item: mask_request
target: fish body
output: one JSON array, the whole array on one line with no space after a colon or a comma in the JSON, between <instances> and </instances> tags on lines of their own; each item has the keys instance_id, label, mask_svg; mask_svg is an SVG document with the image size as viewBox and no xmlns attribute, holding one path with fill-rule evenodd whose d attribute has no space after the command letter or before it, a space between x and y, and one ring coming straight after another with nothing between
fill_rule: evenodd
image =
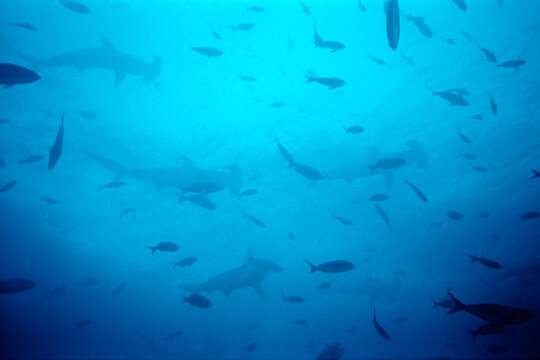
<instances>
[{"instance_id":1,"label":"fish body","mask_svg":"<svg viewBox=\"0 0 540 360\"><path fill-rule=\"evenodd\" d=\"M498 112L498 106L494 98L491 94L489 94L490 106L491 111L494 116L497 116Z\"/></svg>"},{"instance_id":2,"label":"fish body","mask_svg":"<svg viewBox=\"0 0 540 360\"><path fill-rule=\"evenodd\" d=\"M48 297L51 298L59 295L63 293L67 290L67 286L65 284L61 284L51 290L48 294Z\"/></svg>"},{"instance_id":3,"label":"fish body","mask_svg":"<svg viewBox=\"0 0 540 360\"><path fill-rule=\"evenodd\" d=\"M401 167L406 164L406 160L402 158L385 158L379 160L373 164L371 165L367 165L367 166L370 170L371 174L372 174L377 170L388 170L395 169Z\"/></svg>"},{"instance_id":4,"label":"fish body","mask_svg":"<svg viewBox=\"0 0 540 360\"><path fill-rule=\"evenodd\" d=\"M252 223L261 228L266 228L266 224L257 218L245 212L243 212L243 217L246 218L252 222Z\"/></svg>"},{"instance_id":5,"label":"fish body","mask_svg":"<svg viewBox=\"0 0 540 360\"><path fill-rule=\"evenodd\" d=\"M192 46L189 48L193 51L209 58L216 57L223 55L223 51L217 48L206 46Z\"/></svg>"},{"instance_id":6,"label":"fish body","mask_svg":"<svg viewBox=\"0 0 540 360\"><path fill-rule=\"evenodd\" d=\"M208 198L205 194L200 194L196 193L194 194L186 195L182 194L178 194L178 202L181 203L187 201L204 209L209 210L215 210L216 206L214 202Z\"/></svg>"},{"instance_id":7,"label":"fish body","mask_svg":"<svg viewBox=\"0 0 540 360\"><path fill-rule=\"evenodd\" d=\"M185 257L174 264L174 267L187 267L191 266L197 262L199 260L195 257Z\"/></svg>"},{"instance_id":8,"label":"fish body","mask_svg":"<svg viewBox=\"0 0 540 360\"><path fill-rule=\"evenodd\" d=\"M367 54L368 58L373 62L376 64L381 65L386 65L386 61L377 57L375 57L369 54Z\"/></svg>"},{"instance_id":9,"label":"fish body","mask_svg":"<svg viewBox=\"0 0 540 360\"><path fill-rule=\"evenodd\" d=\"M183 335L183 331L181 330L177 330L168 334L164 339L164 340L169 341L177 338Z\"/></svg>"},{"instance_id":10,"label":"fish body","mask_svg":"<svg viewBox=\"0 0 540 360\"><path fill-rule=\"evenodd\" d=\"M301 5L302 10L305 15L311 15L311 10L304 2L300 1L299 0L300 7Z\"/></svg>"},{"instance_id":11,"label":"fish body","mask_svg":"<svg viewBox=\"0 0 540 360\"><path fill-rule=\"evenodd\" d=\"M312 75L307 75L306 78L306 82L310 83L311 82L319 83L320 84L326 86L331 90L344 86L347 83L343 80L335 77L320 77Z\"/></svg>"},{"instance_id":12,"label":"fish body","mask_svg":"<svg viewBox=\"0 0 540 360\"><path fill-rule=\"evenodd\" d=\"M380 194L375 194L369 197L368 200L372 202L380 202L385 201L389 199L389 196L386 194L378 193Z\"/></svg>"},{"instance_id":13,"label":"fish body","mask_svg":"<svg viewBox=\"0 0 540 360\"><path fill-rule=\"evenodd\" d=\"M293 169L302 176L311 180L317 181L323 179L323 175L316 169L308 165L297 162L294 162L292 165Z\"/></svg>"},{"instance_id":14,"label":"fish body","mask_svg":"<svg viewBox=\"0 0 540 360\"><path fill-rule=\"evenodd\" d=\"M514 68L515 70L519 70L520 67L526 64L526 61L522 59L512 59L514 60L510 60L502 62L497 65L498 67L509 68Z\"/></svg>"},{"instance_id":15,"label":"fish body","mask_svg":"<svg viewBox=\"0 0 540 360\"><path fill-rule=\"evenodd\" d=\"M373 315L372 319L373 325L376 331L383 339L387 341L391 341L391 338L388 332L381 326L376 317L375 308L373 311Z\"/></svg>"},{"instance_id":16,"label":"fish body","mask_svg":"<svg viewBox=\"0 0 540 360\"><path fill-rule=\"evenodd\" d=\"M187 303L192 306L202 309L212 308L213 304L210 299L202 295L197 294L193 294L189 296L184 296L183 299L182 303Z\"/></svg>"},{"instance_id":17,"label":"fish body","mask_svg":"<svg viewBox=\"0 0 540 360\"><path fill-rule=\"evenodd\" d=\"M34 281L28 279L20 278L8 278L10 279L0 280L0 294L9 294L23 292L32 289L36 285Z\"/></svg>"},{"instance_id":18,"label":"fish body","mask_svg":"<svg viewBox=\"0 0 540 360\"><path fill-rule=\"evenodd\" d=\"M256 189L250 188L252 189L247 189L239 193L238 196L244 197L249 196L253 196L257 194L258 192L258 190Z\"/></svg>"},{"instance_id":19,"label":"fish body","mask_svg":"<svg viewBox=\"0 0 540 360\"><path fill-rule=\"evenodd\" d=\"M452 211L448 211L447 214L448 218L452 220L459 220L463 219L463 214L457 211L453 210Z\"/></svg>"},{"instance_id":20,"label":"fish body","mask_svg":"<svg viewBox=\"0 0 540 360\"><path fill-rule=\"evenodd\" d=\"M450 106L468 106L469 102L465 99L464 94L462 94L453 90L449 90L435 91L432 90L432 94L441 98L445 100L449 103Z\"/></svg>"},{"instance_id":21,"label":"fish body","mask_svg":"<svg viewBox=\"0 0 540 360\"><path fill-rule=\"evenodd\" d=\"M86 15L90 14L91 12L90 8L84 4L78 1L74 0L59 0L60 3L67 9L71 11L79 14Z\"/></svg>"},{"instance_id":22,"label":"fish body","mask_svg":"<svg viewBox=\"0 0 540 360\"><path fill-rule=\"evenodd\" d=\"M11 189L16 185L16 180L12 180L5 183L1 186L0 187L0 193L9 191Z\"/></svg>"},{"instance_id":23,"label":"fish body","mask_svg":"<svg viewBox=\"0 0 540 360\"><path fill-rule=\"evenodd\" d=\"M241 23L229 27L235 31L248 31L254 28L256 24L252 23Z\"/></svg>"},{"instance_id":24,"label":"fish body","mask_svg":"<svg viewBox=\"0 0 540 360\"><path fill-rule=\"evenodd\" d=\"M305 301L305 299L303 297L294 295L287 296L284 294L282 294L283 298L283 301L286 302L298 304L304 303Z\"/></svg>"},{"instance_id":25,"label":"fish body","mask_svg":"<svg viewBox=\"0 0 540 360\"><path fill-rule=\"evenodd\" d=\"M405 15L404 13L403 18L415 25L422 35L428 38L432 38L433 34L431 29L426 23L423 17L416 16L410 15Z\"/></svg>"},{"instance_id":26,"label":"fish body","mask_svg":"<svg viewBox=\"0 0 540 360\"><path fill-rule=\"evenodd\" d=\"M485 323L487 324L483 324L476 329L472 330L471 328L467 330L471 335L474 342L478 336L494 335L498 335L506 333L509 329L503 324L499 324Z\"/></svg>"},{"instance_id":27,"label":"fish body","mask_svg":"<svg viewBox=\"0 0 540 360\"><path fill-rule=\"evenodd\" d=\"M540 212L534 211L528 211L526 212L521 214L520 217L523 220L531 220L540 218ZM0 190L1 192L1 188Z\"/></svg>"},{"instance_id":28,"label":"fish body","mask_svg":"<svg viewBox=\"0 0 540 360\"><path fill-rule=\"evenodd\" d=\"M32 24L28 22L16 22L8 24L13 27L17 27L23 29L31 31L36 31L38 30L37 27Z\"/></svg>"},{"instance_id":29,"label":"fish body","mask_svg":"<svg viewBox=\"0 0 540 360\"><path fill-rule=\"evenodd\" d=\"M392 229L391 223L389 217L386 212L383 208L376 204L374 204L374 207L377 213L381 218L390 230L391 229Z\"/></svg>"},{"instance_id":30,"label":"fish body","mask_svg":"<svg viewBox=\"0 0 540 360\"><path fill-rule=\"evenodd\" d=\"M459 137L464 143L468 144L472 143L471 142L470 138L463 134L459 128L456 128L457 133Z\"/></svg>"},{"instance_id":31,"label":"fish body","mask_svg":"<svg viewBox=\"0 0 540 360\"><path fill-rule=\"evenodd\" d=\"M349 261L343 260L335 260L322 263L318 265L315 265L307 260L304 261L310 266L310 273L318 271L326 273L339 273L351 271L355 268L355 265Z\"/></svg>"},{"instance_id":32,"label":"fish body","mask_svg":"<svg viewBox=\"0 0 540 360\"><path fill-rule=\"evenodd\" d=\"M498 270L503 268L503 266L499 263L493 260L468 254L465 255L471 259L471 263L475 263L476 262L480 263L485 266L493 269L497 269Z\"/></svg>"},{"instance_id":33,"label":"fish body","mask_svg":"<svg viewBox=\"0 0 540 360\"><path fill-rule=\"evenodd\" d=\"M295 162L293 157L291 153L276 139L275 138L275 142L281 155L286 161L291 167Z\"/></svg>"},{"instance_id":34,"label":"fish body","mask_svg":"<svg viewBox=\"0 0 540 360\"><path fill-rule=\"evenodd\" d=\"M396 50L398 46L400 34L400 17L398 0L386 0L384 5L385 9L386 21L386 30L388 42L389 47L393 50Z\"/></svg>"},{"instance_id":35,"label":"fish body","mask_svg":"<svg viewBox=\"0 0 540 360\"><path fill-rule=\"evenodd\" d=\"M363 133L365 129L363 126L357 125L352 125L350 126L344 127L345 132L351 134L358 134Z\"/></svg>"},{"instance_id":36,"label":"fish body","mask_svg":"<svg viewBox=\"0 0 540 360\"><path fill-rule=\"evenodd\" d=\"M461 11L466 12L467 10L467 5L465 1L466 0L451 0Z\"/></svg>"},{"instance_id":37,"label":"fish body","mask_svg":"<svg viewBox=\"0 0 540 360\"><path fill-rule=\"evenodd\" d=\"M314 41L315 47L324 48L330 49L333 52L344 49L346 46L342 43L338 41L323 40L323 39L318 32L316 28L316 26L314 26Z\"/></svg>"},{"instance_id":38,"label":"fish body","mask_svg":"<svg viewBox=\"0 0 540 360\"><path fill-rule=\"evenodd\" d=\"M166 252L174 252L178 251L180 247L176 244L172 242L161 242L153 246L147 246L148 249L150 249L152 254L153 254L157 251Z\"/></svg>"},{"instance_id":39,"label":"fish body","mask_svg":"<svg viewBox=\"0 0 540 360\"><path fill-rule=\"evenodd\" d=\"M536 179L540 178L540 170L537 170L533 169L531 170L532 174L529 179Z\"/></svg>"},{"instance_id":40,"label":"fish body","mask_svg":"<svg viewBox=\"0 0 540 360\"><path fill-rule=\"evenodd\" d=\"M113 181L103 184L98 187L98 189L102 190L103 189L117 189L122 187L126 185L127 184L123 181L117 180L113 180Z\"/></svg>"},{"instance_id":41,"label":"fish body","mask_svg":"<svg viewBox=\"0 0 540 360\"><path fill-rule=\"evenodd\" d=\"M348 226L352 226L353 224L353 222L351 220L341 216L337 215L332 212L330 212L331 217L339 222L344 225Z\"/></svg>"},{"instance_id":42,"label":"fish body","mask_svg":"<svg viewBox=\"0 0 540 360\"><path fill-rule=\"evenodd\" d=\"M429 201L426 195L416 186L408 180L406 179L404 179L405 182L422 201L427 203Z\"/></svg>"},{"instance_id":43,"label":"fish body","mask_svg":"<svg viewBox=\"0 0 540 360\"><path fill-rule=\"evenodd\" d=\"M496 63L497 63L497 59L495 54L491 51L485 48L480 46L480 49L481 51L489 62Z\"/></svg>"},{"instance_id":44,"label":"fish body","mask_svg":"<svg viewBox=\"0 0 540 360\"><path fill-rule=\"evenodd\" d=\"M342 358L344 351L342 344L338 343L334 343L332 344L326 345L326 347L317 355L316 360L339 360Z\"/></svg>"},{"instance_id":45,"label":"fish body","mask_svg":"<svg viewBox=\"0 0 540 360\"><path fill-rule=\"evenodd\" d=\"M63 145L64 123L64 113L62 113L60 127L58 128L54 143L49 150L48 169L51 170L55 167L59 160L63 150Z\"/></svg>"},{"instance_id":46,"label":"fish body","mask_svg":"<svg viewBox=\"0 0 540 360\"><path fill-rule=\"evenodd\" d=\"M135 215L136 209L133 207L129 207L125 209L118 215L118 219L120 219L130 214L131 214L133 218Z\"/></svg>"},{"instance_id":47,"label":"fish body","mask_svg":"<svg viewBox=\"0 0 540 360\"><path fill-rule=\"evenodd\" d=\"M26 84L34 82L40 79L39 75L33 71L24 67L18 65L7 63L0 63L0 85L7 88L20 84Z\"/></svg>"}]
</instances>

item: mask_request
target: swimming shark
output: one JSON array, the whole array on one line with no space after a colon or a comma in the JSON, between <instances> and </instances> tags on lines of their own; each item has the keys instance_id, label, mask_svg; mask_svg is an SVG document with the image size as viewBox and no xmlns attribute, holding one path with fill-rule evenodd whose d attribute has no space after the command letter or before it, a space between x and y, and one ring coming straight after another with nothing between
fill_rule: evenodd
<instances>
[{"instance_id":1,"label":"swimming shark","mask_svg":"<svg viewBox=\"0 0 540 360\"><path fill-rule=\"evenodd\" d=\"M28 56L24 56L29 62L40 68L56 68L65 67L74 68L80 71L91 69L103 69L112 71L115 75L115 86L121 84L127 75L142 77L143 83L148 84L154 82L161 71L162 63L162 57L154 56L152 62L146 62L133 56L123 52L115 48L109 40L102 39L100 47L82 49L71 51L43 60L36 59Z\"/></svg>"},{"instance_id":2,"label":"swimming shark","mask_svg":"<svg viewBox=\"0 0 540 360\"><path fill-rule=\"evenodd\" d=\"M233 194L238 194L242 188L242 171L236 164L226 165L223 169L204 169L199 167L192 161L186 157L182 157L182 166L170 167L131 168L116 161L91 152L85 152L86 155L104 168L114 173L117 177L121 177L125 176L134 178L145 182L152 183L159 187L172 187L180 189L188 189L192 187L196 184L213 184L223 188L228 187Z\"/></svg>"},{"instance_id":3,"label":"swimming shark","mask_svg":"<svg viewBox=\"0 0 540 360\"><path fill-rule=\"evenodd\" d=\"M251 254L243 265L220 273L199 284L181 284L180 287L183 290L195 293L203 292L208 293L219 291L226 295L233 291L245 288L250 288L254 289L258 297L264 301L264 292L262 286L263 281L270 273L282 273L284 269L272 261L253 257Z\"/></svg>"}]
</instances>

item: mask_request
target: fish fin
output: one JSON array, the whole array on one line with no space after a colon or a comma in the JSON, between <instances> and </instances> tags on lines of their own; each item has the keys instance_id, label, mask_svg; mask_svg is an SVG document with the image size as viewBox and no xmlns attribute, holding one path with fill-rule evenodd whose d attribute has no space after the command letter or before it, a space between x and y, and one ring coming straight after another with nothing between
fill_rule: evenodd
<instances>
[{"instance_id":1,"label":"fish fin","mask_svg":"<svg viewBox=\"0 0 540 360\"><path fill-rule=\"evenodd\" d=\"M534 179L540 177L540 171L534 170L533 168L532 172L533 174L530 178L530 179Z\"/></svg>"},{"instance_id":2,"label":"fish fin","mask_svg":"<svg viewBox=\"0 0 540 360\"><path fill-rule=\"evenodd\" d=\"M258 297L262 300L264 300L265 299L264 294L264 292L262 288L261 284L257 284L253 286L253 288L255 291Z\"/></svg>"},{"instance_id":3,"label":"fish fin","mask_svg":"<svg viewBox=\"0 0 540 360\"><path fill-rule=\"evenodd\" d=\"M3 84L3 88L6 89L8 89L14 86L14 84Z\"/></svg>"},{"instance_id":4,"label":"fish fin","mask_svg":"<svg viewBox=\"0 0 540 360\"><path fill-rule=\"evenodd\" d=\"M465 310L466 309L466 305L459 301L452 293L448 292L448 294L451 299L453 303L453 308L448 311L448 314L452 314L456 312Z\"/></svg>"},{"instance_id":5,"label":"fish fin","mask_svg":"<svg viewBox=\"0 0 540 360\"><path fill-rule=\"evenodd\" d=\"M115 78L114 86L116 87L120 85L123 81L126 75L125 73L120 71L116 71Z\"/></svg>"},{"instance_id":6,"label":"fish fin","mask_svg":"<svg viewBox=\"0 0 540 360\"><path fill-rule=\"evenodd\" d=\"M154 254L157 250L157 246L147 246L148 249L150 249L152 254Z\"/></svg>"},{"instance_id":7,"label":"fish fin","mask_svg":"<svg viewBox=\"0 0 540 360\"><path fill-rule=\"evenodd\" d=\"M471 263L475 263L478 259L478 258L474 256L469 254L464 254L469 257L470 257L471 261Z\"/></svg>"},{"instance_id":8,"label":"fish fin","mask_svg":"<svg viewBox=\"0 0 540 360\"><path fill-rule=\"evenodd\" d=\"M310 266L310 273L312 273L318 270L316 265L315 265L306 259L303 260Z\"/></svg>"}]
</instances>

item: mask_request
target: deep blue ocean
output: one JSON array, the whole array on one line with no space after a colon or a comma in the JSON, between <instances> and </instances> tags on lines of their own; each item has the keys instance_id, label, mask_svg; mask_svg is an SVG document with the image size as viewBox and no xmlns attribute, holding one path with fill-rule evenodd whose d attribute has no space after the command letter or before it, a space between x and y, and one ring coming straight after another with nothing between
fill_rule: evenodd
<instances>
[{"instance_id":1,"label":"deep blue ocean","mask_svg":"<svg viewBox=\"0 0 540 360\"><path fill-rule=\"evenodd\" d=\"M540 1L534 0L125 0L0 0L0 359L499 359L540 359Z\"/></svg>"}]
</instances>

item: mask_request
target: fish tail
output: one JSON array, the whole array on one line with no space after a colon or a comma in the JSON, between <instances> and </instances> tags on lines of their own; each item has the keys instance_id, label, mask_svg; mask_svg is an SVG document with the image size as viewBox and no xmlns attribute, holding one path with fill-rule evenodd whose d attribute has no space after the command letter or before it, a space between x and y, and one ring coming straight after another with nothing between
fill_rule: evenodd
<instances>
[{"instance_id":1,"label":"fish tail","mask_svg":"<svg viewBox=\"0 0 540 360\"><path fill-rule=\"evenodd\" d=\"M147 246L148 249L150 249L152 254L154 254L157 250L157 246Z\"/></svg>"},{"instance_id":2,"label":"fish tail","mask_svg":"<svg viewBox=\"0 0 540 360\"><path fill-rule=\"evenodd\" d=\"M306 263L310 266L310 273L312 273L318 270L316 265L315 265L306 259L304 259Z\"/></svg>"},{"instance_id":3,"label":"fish tail","mask_svg":"<svg viewBox=\"0 0 540 360\"><path fill-rule=\"evenodd\" d=\"M448 311L448 314L452 314L456 312L465 310L466 309L466 305L465 305L451 293L449 291L448 294L451 299L453 303L453 308Z\"/></svg>"},{"instance_id":4,"label":"fish tail","mask_svg":"<svg viewBox=\"0 0 540 360\"><path fill-rule=\"evenodd\" d=\"M314 76L312 76L307 74L303 76L307 77L306 78L306 81L307 83L315 81L315 80Z\"/></svg>"},{"instance_id":5,"label":"fish tail","mask_svg":"<svg viewBox=\"0 0 540 360\"><path fill-rule=\"evenodd\" d=\"M464 254L469 257L470 257L471 261L471 263L475 263L478 259L478 258L474 256L469 254Z\"/></svg>"}]
</instances>

